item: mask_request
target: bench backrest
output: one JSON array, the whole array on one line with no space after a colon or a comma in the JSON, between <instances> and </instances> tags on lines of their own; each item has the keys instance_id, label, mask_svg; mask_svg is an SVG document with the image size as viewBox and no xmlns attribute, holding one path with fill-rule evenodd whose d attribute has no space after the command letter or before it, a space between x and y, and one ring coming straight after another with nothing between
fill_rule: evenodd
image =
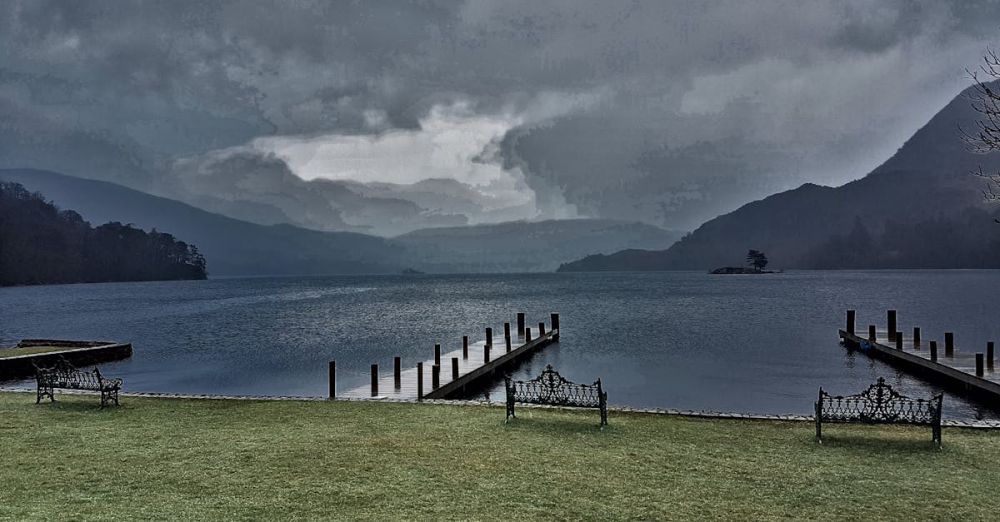
<instances>
[{"instance_id":1,"label":"bench backrest","mask_svg":"<svg viewBox=\"0 0 1000 522\"><path fill-rule=\"evenodd\" d=\"M505 380L508 397L512 397L514 402L601 408L605 398L600 379L596 380L592 385L577 384L565 379L548 364L541 374L537 377L528 381L514 381L508 377Z\"/></svg>"},{"instance_id":2,"label":"bench backrest","mask_svg":"<svg viewBox=\"0 0 1000 522\"><path fill-rule=\"evenodd\" d=\"M52 385L56 386L68 384L74 384L86 387L99 387L102 381L102 377L100 373L96 368L92 371L84 371L77 369L64 359L60 357L53 367L41 368L36 367L36 377L39 383L43 385Z\"/></svg>"},{"instance_id":3,"label":"bench backrest","mask_svg":"<svg viewBox=\"0 0 1000 522\"><path fill-rule=\"evenodd\" d=\"M856 421L873 424L888 423L932 424L940 421L942 402L942 394L937 394L928 399L916 399L904 396L898 393L889 385L885 383L883 378L879 378L877 382L859 394L846 396L832 396L820 388L817 406L817 414L822 416L822 420L837 421Z\"/></svg>"}]
</instances>

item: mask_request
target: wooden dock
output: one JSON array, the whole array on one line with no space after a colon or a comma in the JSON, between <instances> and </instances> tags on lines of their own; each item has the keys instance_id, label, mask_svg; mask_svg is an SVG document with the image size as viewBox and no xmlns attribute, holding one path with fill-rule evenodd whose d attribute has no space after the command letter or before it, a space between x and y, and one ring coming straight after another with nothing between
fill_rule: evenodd
<instances>
[{"instance_id":1,"label":"wooden dock","mask_svg":"<svg viewBox=\"0 0 1000 522\"><path fill-rule=\"evenodd\" d=\"M887 311L888 328L877 328L875 324L862 331L855 330L854 310L849 310L846 328L838 331L843 343L848 349L857 350L907 371L932 383L970 397L995 410L1000 411L1000 372L996 367L992 341L980 352L974 352L967 349L960 350L954 341L954 333L946 332L943 341L924 339L919 327L914 327L912 335L906 335L896 323L896 310Z\"/></svg>"},{"instance_id":2,"label":"wooden dock","mask_svg":"<svg viewBox=\"0 0 1000 522\"><path fill-rule=\"evenodd\" d=\"M463 397L471 390L479 389L488 384L497 372L511 370L520 362L534 353L559 340L559 314L551 314L550 324L539 323L536 328L524 326L524 314L518 314L517 329L512 331L510 323L504 323L503 328L487 328L485 338L471 343L467 336L463 337L460 348L444 351L439 344L434 347L434 356L407 369L401 369L398 356L394 359L392 367L383 370L376 364L372 364L372 381L370 385L335 393L335 364L331 362L331 398L366 399L442 399ZM493 331L500 333L494 338Z\"/></svg>"}]
</instances>

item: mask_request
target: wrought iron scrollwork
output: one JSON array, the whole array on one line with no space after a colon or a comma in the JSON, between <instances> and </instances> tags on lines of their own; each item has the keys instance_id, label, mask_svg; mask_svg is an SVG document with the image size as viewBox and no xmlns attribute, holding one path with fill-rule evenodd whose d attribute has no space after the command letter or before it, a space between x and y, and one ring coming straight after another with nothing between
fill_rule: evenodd
<instances>
[{"instance_id":1,"label":"wrought iron scrollwork","mask_svg":"<svg viewBox=\"0 0 1000 522\"><path fill-rule=\"evenodd\" d=\"M588 385L573 383L563 377L548 364L539 376L527 381L513 381L509 376L505 380L507 400L507 418L515 417L514 406L515 402L534 404L595 408L600 409L602 426L607 424L607 393L603 391L601 380L597 379L592 385Z\"/></svg>"},{"instance_id":2,"label":"wrought iron scrollwork","mask_svg":"<svg viewBox=\"0 0 1000 522\"><path fill-rule=\"evenodd\" d=\"M822 422L856 422L870 424L911 424L932 426L932 438L939 446L941 441L941 421L942 395L938 394L928 399L915 399L899 394L880 377L876 383L871 385L864 391L858 394L845 396L832 396L820 387L818 400L815 405L816 435L818 440L822 440Z\"/></svg>"},{"instance_id":3,"label":"wrought iron scrollwork","mask_svg":"<svg viewBox=\"0 0 1000 522\"><path fill-rule=\"evenodd\" d=\"M78 370L61 356L52 367L41 368L36 365L36 404L47 396L54 403L54 392L55 388L66 389L75 389L97 391L101 393L101 408L112 402L116 405L120 405L118 395L123 381L119 379L108 379L102 376L98 368L90 372Z\"/></svg>"}]
</instances>

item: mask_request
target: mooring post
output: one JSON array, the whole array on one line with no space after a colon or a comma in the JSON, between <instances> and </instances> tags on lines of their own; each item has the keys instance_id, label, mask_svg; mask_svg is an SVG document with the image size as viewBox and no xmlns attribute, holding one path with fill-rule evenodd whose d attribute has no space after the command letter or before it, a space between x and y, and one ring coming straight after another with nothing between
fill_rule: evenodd
<instances>
[{"instance_id":1,"label":"mooring post","mask_svg":"<svg viewBox=\"0 0 1000 522\"><path fill-rule=\"evenodd\" d=\"M333 399L337 396L335 394L336 388L336 364L335 360L331 360L328 365L329 379L329 398Z\"/></svg>"},{"instance_id":2,"label":"mooring post","mask_svg":"<svg viewBox=\"0 0 1000 522\"><path fill-rule=\"evenodd\" d=\"M531 329L529 328L525 328L524 334L525 340L526 343L531 342Z\"/></svg>"},{"instance_id":3,"label":"mooring post","mask_svg":"<svg viewBox=\"0 0 1000 522\"><path fill-rule=\"evenodd\" d=\"M435 363L432 367L432 390L438 389L440 384L440 365Z\"/></svg>"},{"instance_id":4,"label":"mooring post","mask_svg":"<svg viewBox=\"0 0 1000 522\"><path fill-rule=\"evenodd\" d=\"M896 310L887 310L887 317L888 341L895 341L895 335L897 328L897 315Z\"/></svg>"},{"instance_id":5,"label":"mooring post","mask_svg":"<svg viewBox=\"0 0 1000 522\"><path fill-rule=\"evenodd\" d=\"M397 355L394 359L394 385L395 389L401 389L401 358Z\"/></svg>"},{"instance_id":6,"label":"mooring post","mask_svg":"<svg viewBox=\"0 0 1000 522\"><path fill-rule=\"evenodd\" d=\"M490 361L490 356L491 346L489 345L485 345L484 348L484 364L488 364Z\"/></svg>"},{"instance_id":7,"label":"mooring post","mask_svg":"<svg viewBox=\"0 0 1000 522\"><path fill-rule=\"evenodd\" d=\"M545 335L545 326L544 322L539 322L538 325L538 334L540 337Z\"/></svg>"},{"instance_id":8,"label":"mooring post","mask_svg":"<svg viewBox=\"0 0 1000 522\"><path fill-rule=\"evenodd\" d=\"M919 349L920 343L921 345L920 332L920 328L918 327L914 327L913 330L913 343L914 349Z\"/></svg>"},{"instance_id":9,"label":"mooring post","mask_svg":"<svg viewBox=\"0 0 1000 522\"><path fill-rule=\"evenodd\" d=\"M856 310L847 310L846 327L847 332L853 335L855 332L855 328ZM552 327L555 329L555 326Z\"/></svg>"},{"instance_id":10,"label":"mooring post","mask_svg":"<svg viewBox=\"0 0 1000 522\"><path fill-rule=\"evenodd\" d=\"M976 376L981 377L984 375L984 358L982 353L975 353L976 371Z\"/></svg>"},{"instance_id":11,"label":"mooring post","mask_svg":"<svg viewBox=\"0 0 1000 522\"><path fill-rule=\"evenodd\" d=\"M954 353L954 334L951 332L945 332L945 357L953 357Z\"/></svg>"},{"instance_id":12,"label":"mooring post","mask_svg":"<svg viewBox=\"0 0 1000 522\"><path fill-rule=\"evenodd\" d=\"M510 322L504 322L504 332L505 344L507 352L511 351L511 337Z\"/></svg>"},{"instance_id":13,"label":"mooring post","mask_svg":"<svg viewBox=\"0 0 1000 522\"><path fill-rule=\"evenodd\" d=\"M994 368L994 342L990 340L987 344L986 353L986 360L987 368L991 370Z\"/></svg>"},{"instance_id":14,"label":"mooring post","mask_svg":"<svg viewBox=\"0 0 1000 522\"><path fill-rule=\"evenodd\" d=\"M463 358L467 359L468 357L468 353L469 339L467 335L466 335L462 337L463 347Z\"/></svg>"},{"instance_id":15,"label":"mooring post","mask_svg":"<svg viewBox=\"0 0 1000 522\"><path fill-rule=\"evenodd\" d=\"M459 359L456 357L452 357L451 361L452 363L452 381L457 381L459 377Z\"/></svg>"},{"instance_id":16,"label":"mooring post","mask_svg":"<svg viewBox=\"0 0 1000 522\"><path fill-rule=\"evenodd\" d=\"M378 396L378 364L371 364L371 396L374 397Z\"/></svg>"},{"instance_id":17,"label":"mooring post","mask_svg":"<svg viewBox=\"0 0 1000 522\"><path fill-rule=\"evenodd\" d=\"M551 313L550 318L550 323L551 329L554 333L553 340L558 341L560 333L559 320L559 313Z\"/></svg>"},{"instance_id":18,"label":"mooring post","mask_svg":"<svg viewBox=\"0 0 1000 522\"><path fill-rule=\"evenodd\" d=\"M517 323L517 333L519 337L524 335L525 327L525 314L522 312L518 312L516 317Z\"/></svg>"},{"instance_id":19,"label":"mooring post","mask_svg":"<svg viewBox=\"0 0 1000 522\"><path fill-rule=\"evenodd\" d=\"M486 346L488 346L492 347L493 343L493 330L491 327L487 327L485 331L486 331Z\"/></svg>"},{"instance_id":20,"label":"mooring post","mask_svg":"<svg viewBox=\"0 0 1000 522\"><path fill-rule=\"evenodd\" d=\"M897 331L895 334L896 349L899 350L903 350L903 337L902 332Z\"/></svg>"},{"instance_id":21,"label":"mooring post","mask_svg":"<svg viewBox=\"0 0 1000 522\"><path fill-rule=\"evenodd\" d=\"M936 362L938 358L937 349L937 342L933 340L931 341L930 342L930 353L931 361Z\"/></svg>"},{"instance_id":22,"label":"mooring post","mask_svg":"<svg viewBox=\"0 0 1000 522\"><path fill-rule=\"evenodd\" d=\"M509 353L512 349L512 341L511 339L508 335L505 339L505 344L506 352L508 352Z\"/></svg>"},{"instance_id":23,"label":"mooring post","mask_svg":"<svg viewBox=\"0 0 1000 522\"><path fill-rule=\"evenodd\" d=\"M441 349L440 344L435 344L434 351L434 364L440 366L441 362Z\"/></svg>"},{"instance_id":24,"label":"mooring post","mask_svg":"<svg viewBox=\"0 0 1000 522\"><path fill-rule=\"evenodd\" d=\"M876 326L874 325L869 325L869 339L873 342L877 341L876 340Z\"/></svg>"},{"instance_id":25,"label":"mooring post","mask_svg":"<svg viewBox=\"0 0 1000 522\"><path fill-rule=\"evenodd\" d=\"M417 371L417 396L418 400L422 400L423 396L423 362L418 362L416 367Z\"/></svg>"}]
</instances>

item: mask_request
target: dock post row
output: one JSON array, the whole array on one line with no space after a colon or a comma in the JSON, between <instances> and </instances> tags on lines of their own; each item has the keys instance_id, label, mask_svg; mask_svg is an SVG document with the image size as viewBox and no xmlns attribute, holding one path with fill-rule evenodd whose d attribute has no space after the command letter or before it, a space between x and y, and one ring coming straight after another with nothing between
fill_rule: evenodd
<instances>
[{"instance_id":1,"label":"dock post row","mask_svg":"<svg viewBox=\"0 0 1000 522\"><path fill-rule=\"evenodd\" d=\"M532 328L525 326L525 313L517 313L516 322L518 335L523 338L523 344L517 347L513 345L510 322L503 322L505 350L497 356L493 356L493 329L489 327L485 328L485 341L483 345L483 358L481 364L472 363L472 368L463 375L459 369L469 363L461 363L457 353L451 357L450 381L442 384L442 349L440 343L435 343L431 368L431 387L429 393L425 394L423 384L423 362L416 363L416 396L418 400L425 398L442 398L462 390L484 375L491 375L502 366L514 363L526 355L552 342L558 342L560 331L558 313L551 313L547 332L544 321L538 323L537 335L532 338ZM395 356L393 360L393 375L392 388L395 393L399 393L403 386L403 374L401 357ZM379 396L379 372L377 363L373 363L371 367L370 390L365 396L374 398ZM329 399L337 399L336 386L336 361L332 359L329 363ZM462 338L461 360L469 362L469 336L465 334ZM363 398L355 392L354 397Z\"/></svg>"},{"instance_id":2,"label":"dock post row","mask_svg":"<svg viewBox=\"0 0 1000 522\"><path fill-rule=\"evenodd\" d=\"M986 343L985 352L958 352L954 332L944 332L944 357L939 357L938 340L929 340L927 352L921 351L923 341L920 327L914 326L912 339L909 348L905 347L903 331L898 322L899 318L897 310L887 310L885 337L880 340L876 325L869 325L866 339L856 334L857 315L855 310L847 310L845 327L838 333L844 345L850 349L860 348L871 357L880 359L920 376L932 383L966 394L1000 411L1000 373L994 373L995 363L995 344L993 340Z\"/></svg>"}]
</instances>

